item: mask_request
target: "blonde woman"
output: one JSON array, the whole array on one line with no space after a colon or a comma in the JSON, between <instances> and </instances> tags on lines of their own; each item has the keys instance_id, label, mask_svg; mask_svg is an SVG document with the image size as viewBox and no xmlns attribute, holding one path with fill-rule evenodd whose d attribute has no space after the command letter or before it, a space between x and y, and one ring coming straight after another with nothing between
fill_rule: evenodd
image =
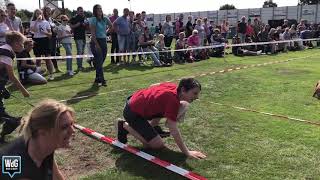
<instances>
[{"instance_id":1,"label":"blonde woman","mask_svg":"<svg viewBox=\"0 0 320 180\"><path fill-rule=\"evenodd\" d=\"M30 25L30 29L33 34L34 45L33 52L34 50L34 55L37 57L45 56L46 57L50 56L50 48L49 43L50 45L50 39L52 35L51 28L49 22L44 19L42 12L40 9L36 9L33 14L32 21L31 19ZM46 59L48 60L45 60L47 68L49 72L49 80L53 80L54 79L53 74L53 65L51 59ZM41 65L41 60L37 60L36 63L39 68Z\"/></svg>"},{"instance_id":2,"label":"blonde woman","mask_svg":"<svg viewBox=\"0 0 320 180\"><path fill-rule=\"evenodd\" d=\"M21 126L23 136L17 139L0 150L0 156L21 156L21 173L14 176L15 179L46 179L63 180L64 178L60 171L54 158L54 152L59 148L68 148L70 145L70 141L75 132L73 126L75 119L75 114L73 109L55 100L44 100L38 104L35 108L31 110L27 116L23 118ZM3 174L3 179L10 179L7 174Z\"/></svg>"}]
</instances>

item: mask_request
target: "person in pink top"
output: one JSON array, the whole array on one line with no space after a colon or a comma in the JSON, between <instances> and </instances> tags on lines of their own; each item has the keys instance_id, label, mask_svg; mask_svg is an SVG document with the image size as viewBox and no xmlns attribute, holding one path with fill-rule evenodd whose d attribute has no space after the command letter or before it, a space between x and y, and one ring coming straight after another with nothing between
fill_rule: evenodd
<instances>
[{"instance_id":1,"label":"person in pink top","mask_svg":"<svg viewBox=\"0 0 320 180\"><path fill-rule=\"evenodd\" d=\"M221 25L221 34L226 40L227 36L229 29L229 22L227 20L223 20L223 23Z\"/></svg>"},{"instance_id":2,"label":"person in pink top","mask_svg":"<svg viewBox=\"0 0 320 180\"><path fill-rule=\"evenodd\" d=\"M246 32L246 36L248 36L252 38L255 34L254 31L253 27L251 23L251 19L249 19L247 25Z\"/></svg>"},{"instance_id":3,"label":"person in pink top","mask_svg":"<svg viewBox=\"0 0 320 180\"><path fill-rule=\"evenodd\" d=\"M187 44L188 42L188 46L195 47L199 47L200 45L200 38L198 34L198 31L197 30L193 30L192 34L188 39Z\"/></svg>"},{"instance_id":4,"label":"person in pink top","mask_svg":"<svg viewBox=\"0 0 320 180\"><path fill-rule=\"evenodd\" d=\"M192 35L188 38L187 43L189 48L201 47L199 46L201 45L200 38L198 32L198 30L193 30ZM194 56L197 56L199 54L199 50L192 50L190 54L190 62L193 62L195 60Z\"/></svg>"}]
</instances>

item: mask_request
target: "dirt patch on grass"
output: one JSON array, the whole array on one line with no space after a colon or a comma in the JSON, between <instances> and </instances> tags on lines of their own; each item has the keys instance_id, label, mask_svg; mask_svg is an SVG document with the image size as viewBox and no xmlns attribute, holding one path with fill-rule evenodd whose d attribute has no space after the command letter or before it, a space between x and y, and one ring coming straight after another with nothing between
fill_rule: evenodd
<instances>
[{"instance_id":1,"label":"dirt patch on grass","mask_svg":"<svg viewBox=\"0 0 320 180\"><path fill-rule=\"evenodd\" d=\"M83 133L77 132L75 137L72 142L72 148L65 150L60 150L56 152L55 158L59 166L59 168L63 174L67 179L79 179L79 177L96 173L102 170L107 168L111 168L115 166L115 160L110 157L110 150L113 149L109 146L82 134Z\"/></svg>"}]
</instances>

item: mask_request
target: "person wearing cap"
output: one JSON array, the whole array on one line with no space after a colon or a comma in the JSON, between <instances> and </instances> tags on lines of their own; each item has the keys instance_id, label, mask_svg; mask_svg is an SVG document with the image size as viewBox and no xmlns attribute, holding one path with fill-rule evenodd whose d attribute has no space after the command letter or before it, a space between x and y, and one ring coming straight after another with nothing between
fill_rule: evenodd
<instances>
[{"instance_id":1,"label":"person wearing cap","mask_svg":"<svg viewBox=\"0 0 320 180\"><path fill-rule=\"evenodd\" d=\"M161 118L166 118L165 124L168 128L176 143L179 148L186 156L201 159L206 157L206 155L198 151L192 151L188 149L183 140L177 125L179 121L183 118L186 111L187 105L197 99L201 90L201 84L196 80L192 78L185 78L180 81L178 86L177 84L168 82L153 85L145 89L142 89L137 91L127 98L126 104L124 108L123 115L125 120L121 120L117 122L117 128L118 142L127 143L127 135L130 134L140 141L145 147L156 149L164 148L165 144L157 131L154 127L158 125Z\"/></svg>"}]
</instances>

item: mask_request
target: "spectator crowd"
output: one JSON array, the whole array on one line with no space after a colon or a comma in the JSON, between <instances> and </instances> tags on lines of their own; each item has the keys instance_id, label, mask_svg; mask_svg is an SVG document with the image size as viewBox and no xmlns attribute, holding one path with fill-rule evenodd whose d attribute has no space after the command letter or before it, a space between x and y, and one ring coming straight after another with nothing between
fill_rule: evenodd
<instances>
[{"instance_id":1,"label":"spectator crowd","mask_svg":"<svg viewBox=\"0 0 320 180\"><path fill-rule=\"evenodd\" d=\"M14 3L9 3L6 10L0 9L0 45L5 45L5 34L10 31L18 31L31 39L24 43L24 50L17 54L17 58L30 58L31 51L38 60L18 60L17 65L20 81L24 84L28 83L35 84L45 84L49 80L54 80L54 73L62 72L56 59L41 57L61 56L60 48L64 48L66 56L81 55L92 53L94 57L87 60L90 66L95 68L96 74L94 83L100 86L106 86L107 82L104 77L103 67L107 54L107 42L111 41L111 53L122 53L143 52L138 55L119 55L111 56L111 64L123 65L144 63L145 59L150 58L156 67L170 66L175 63L193 62L208 59L212 57L221 57L226 54L225 44L229 43L228 39L232 39L230 43L235 44L265 42L274 42L269 44L255 45L233 46L231 52L236 56L270 54L292 50L302 50L306 47L312 47L314 43L306 41L297 41L281 43L275 41L288 40L299 40L320 37L320 25L311 24L302 19L298 24L289 24L289 20L284 20L282 25L273 28L268 24L263 24L257 16L253 20L244 16L233 26L225 19L220 24L205 17L196 17L188 16L186 25L184 22L184 15L180 14L175 20L171 15L167 15L164 22L157 25L148 26L145 11L136 13L126 8L119 14L118 9L114 9L112 16L106 17L99 4L93 6L93 17L85 17L83 7L78 7L76 15L72 18L62 14L57 18L52 17L53 11L48 7L35 10L31 19L29 28L24 29L20 18L16 16L16 9ZM73 58L69 57L65 59L66 65L66 75L71 77L84 70L83 57L76 58L76 69L74 73ZM231 28L236 28L236 34L231 36L230 32ZM76 54L72 53L73 43L75 44ZM46 68L42 67L42 62L45 62ZM43 77L47 74L47 79ZM202 46L210 46L205 48Z\"/></svg>"}]
</instances>

